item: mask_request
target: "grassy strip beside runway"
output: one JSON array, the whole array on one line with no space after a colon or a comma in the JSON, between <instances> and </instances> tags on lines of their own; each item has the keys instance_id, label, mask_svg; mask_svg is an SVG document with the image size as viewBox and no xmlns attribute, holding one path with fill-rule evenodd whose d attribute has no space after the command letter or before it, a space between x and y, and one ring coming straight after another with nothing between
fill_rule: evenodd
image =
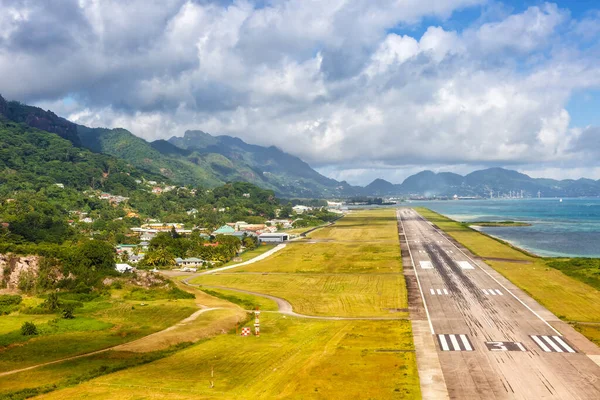
<instances>
[{"instance_id":1,"label":"grassy strip beside runway","mask_svg":"<svg viewBox=\"0 0 600 400\"><path fill-rule=\"evenodd\" d=\"M193 346L161 360L99 378L70 389L59 391L40 397L46 399L79 398L98 399L110 398L129 399L165 397L179 399L204 398L218 399L245 398L337 399L342 392L345 398L401 398L412 399L420 397L414 350L409 321L318 321L268 314L261 317L261 337L243 337L232 335L222 335L205 343Z\"/></svg>"},{"instance_id":2,"label":"grassy strip beside runway","mask_svg":"<svg viewBox=\"0 0 600 400\"><path fill-rule=\"evenodd\" d=\"M566 321L589 322L600 322L600 291L585 283L566 275L559 270L549 266L556 260L535 257L469 228L458 222L452 220L425 208L415 209L424 217L435 224L475 254L484 258L493 258L506 259L507 261L488 260L487 263L520 288L526 292L560 318ZM578 329L591 339L596 341L600 336L598 330L586 326L585 330ZM515 263L508 260L528 261L526 263Z\"/></svg>"},{"instance_id":3,"label":"grassy strip beside runway","mask_svg":"<svg viewBox=\"0 0 600 400\"><path fill-rule=\"evenodd\" d=\"M241 289L268 294L285 299L292 304L294 311L301 314L320 316L371 317L377 316L398 317L407 316L408 312L394 312L400 308L406 308L406 299L404 293L404 280L402 275L377 275L365 274L343 275L307 274L274 274L270 275L242 274L225 274L200 276L189 283L211 286L220 286Z\"/></svg>"}]
</instances>

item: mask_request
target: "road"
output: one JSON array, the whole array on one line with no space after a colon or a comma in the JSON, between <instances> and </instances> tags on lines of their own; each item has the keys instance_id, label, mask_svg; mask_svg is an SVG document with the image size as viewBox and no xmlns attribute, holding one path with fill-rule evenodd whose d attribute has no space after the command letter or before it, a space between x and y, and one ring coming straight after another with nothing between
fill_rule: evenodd
<instances>
[{"instance_id":1,"label":"road","mask_svg":"<svg viewBox=\"0 0 600 400\"><path fill-rule=\"evenodd\" d=\"M577 333L486 265L455 244L442 232L411 209L400 209L397 213L403 252L408 251L416 280L412 296L409 289L409 300L413 315L424 315L429 329L415 329L415 342L424 398L485 399L600 399L600 368L587 354L600 354L597 347ZM440 368L443 376L435 375ZM414 326L419 327L417 320Z\"/></svg>"}]
</instances>

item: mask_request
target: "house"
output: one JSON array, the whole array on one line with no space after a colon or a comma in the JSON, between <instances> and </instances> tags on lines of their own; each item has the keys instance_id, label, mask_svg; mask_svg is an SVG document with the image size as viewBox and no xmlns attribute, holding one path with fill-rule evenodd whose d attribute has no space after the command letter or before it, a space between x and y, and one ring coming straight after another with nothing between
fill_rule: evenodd
<instances>
[{"instance_id":1,"label":"house","mask_svg":"<svg viewBox=\"0 0 600 400\"><path fill-rule=\"evenodd\" d=\"M126 253L129 254L134 254L135 250L138 246L137 245L125 244L120 244L116 246L117 255L118 254Z\"/></svg>"},{"instance_id":2,"label":"house","mask_svg":"<svg viewBox=\"0 0 600 400\"><path fill-rule=\"evenodd\" d=\"M144 242L148 242L150 241L156 236L157 232L155 230L154 232L150 231L145 231L147 232L143 232L140 236L140 240Z\"/></svg>"},{"instance_id":3,"label":"house","mask_svg":"<svg viewBox=\"0 0 600 400\"><path fill-rule=\"evenodd\" d=\"M219 242L216 242L212 243L203 243L203 247L217 247L219 244Z\"/></svg>"},{"instance_id":4,"label":"house","mask_svg":"<svg viewBox=\"0 0 600 400\"><path fill-rule=\"evenodd\" d=\"M144 256L142 255L130 255L128 258L129 262L136 264L144 258Z\"/></svg>"},{"instance_id":5,"label":"house","mask_svg":"<svg viewBox=\"0 0 600 400\"><path fill-rule=\"evenodd\" d=\"M80 222L87 223L92 223L94 222L92 218L88 217L81 219Z\"/></svg>"},{"instance_id":6,"label":"house","mask_svg":"<svg viewBox=\"0 0 600 400\"><path fill-rule=\"evenodd\" d=\"M213 232L213 235L226 234L231 234L235 232L235 230L234 228L227 225L224 225Z\"/></svg>"},{"instance_id":7,"label":"house","mask_svg":"<svg viewBox=\"0 0 600 400\"><path fill-rule=\"evenodd\" d=\"M298 214L303 214L303 213L311 210L313 208L301 205L297 205L292 208L294 212L295 212Z\"/></svg>"},{"instance_id":8,"label":"house","mask_svg":"<svg viewBox=\"0 0 600 400\"><path fill-rule=\"evenodd\" d=\"M259 241L262 243L282 243L289 240L289 234L285 233L264 233L260 235L259 236Z\"/></svg>"},{"instance_id":9,"label":"house","mask_svg":"<svg viewBox=\"0 0 600 400\"><path fill-rule=\"evenodd\" d=\"M282 229L287 229L292 228L292 221L287 219L274 219L272 220L266 221L266 224L272 226L276 226L280 225Z\"/></svg>"},{"instance_id":10,"label":"house","mask_svg":"<svg viewBox=\"0 0 600 400\"><path fill-rule=\"evenodd\" d=\"M198 212L198 210L194 208L191 209L187 211L186 210L187 215L196 215Z\"/></svg>"},{"instance_id":11,"label":"house","mask_svg":"<svg viewBox=\"0 0 600 400\"><path fill-rule=\"evenodd\" d=\"M177 266L190 267L202 266L203 265L205 261L201 259L193 257L189 257L191 258L184 258L186 259L178 258L175 259Z\"/></svg>"},{"instance_id":12,"label":"house","mask_svg":"<svg viewBox=\"0 0 600 400\"><path fill-rule=\"evenodd\" d=\"M130 272L134 270L134 268L128 264L122 263L117 263L115 267L116 270L121 273Z\"/></svg>"},{"instance_id":13,"label":"house","mask_svg":"<svg viewBox=\"0 0 600 400\"><path fill-rule=\"evenodd\" d=\"M58 188L64 189L64 184L60 183L55 183L55 186L60 187Z\"/></svg>"}]
</instances>

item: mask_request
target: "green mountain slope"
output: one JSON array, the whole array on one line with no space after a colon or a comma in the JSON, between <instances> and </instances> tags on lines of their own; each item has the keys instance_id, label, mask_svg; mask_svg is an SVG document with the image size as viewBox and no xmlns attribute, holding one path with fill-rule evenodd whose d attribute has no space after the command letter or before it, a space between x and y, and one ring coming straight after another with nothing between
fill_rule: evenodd
<instances>
[{"instance_id":1,"label":"green mountain slope","mask_svg":"<svg viewBox=\"0 0 600 400\"><path fill-rule=\"evenodd\" d=\"M93 188L119 195L137 187L136 179L156 179L157 175L141 171L122 160L102 154L96 154L88 150L76 147L69 141L57 135L30 127L23 123L17 123L0 114L0 194L7 195L14 191L27 190L38 190L49 185L60 184L67 188L82 190Z\"/></svg>"}]
</instances>

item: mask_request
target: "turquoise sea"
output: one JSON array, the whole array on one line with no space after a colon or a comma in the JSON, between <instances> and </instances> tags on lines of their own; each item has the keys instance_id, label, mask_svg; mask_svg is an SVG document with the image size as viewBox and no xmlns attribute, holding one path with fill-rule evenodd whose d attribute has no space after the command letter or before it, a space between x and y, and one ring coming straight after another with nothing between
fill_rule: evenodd
<instances>
[{"instance_id":1,"label":"turquoise sea","mask_svg":"<svg viewBox=\"0 0 600 400\"><path fill-rule=\"evenodd\" d=\"M424 206L458 221L491 221L512 220L532 223L530 227L490 227L481 229L486 233L502 239L536 254L544 256L561 256L600 257L600 198L564 198L561 203L559 199L525 199L483 200L432 201L404 203L403 205Z\"/></svg>"}]
</instances>

